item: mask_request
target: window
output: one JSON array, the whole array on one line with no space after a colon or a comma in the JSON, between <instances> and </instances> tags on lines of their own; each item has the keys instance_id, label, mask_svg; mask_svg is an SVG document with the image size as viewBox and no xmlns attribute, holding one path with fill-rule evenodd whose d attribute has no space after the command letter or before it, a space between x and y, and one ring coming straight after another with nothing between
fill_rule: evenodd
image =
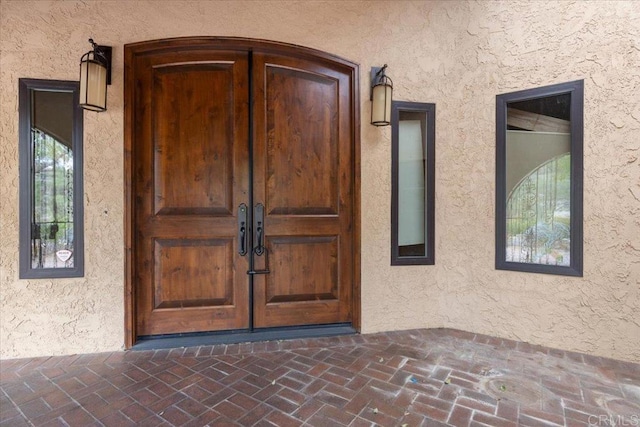
<instances>
[{"instance_id":1,"label":"window","mask_svg":"<svg viewBox=\"0 0 640 427\"><path fill-rule=\"evenodd\" d=\"M496 104L496 269L576 276L582 276L582 217L583 159L583 80L499 95Z\"/></svg>"},{"instance_id":2,"label":"window","mask_svg":"<svg viewBox=\"0 0 640 427\"><path fill-rule=\"evenodd\" d=\"M392 231L391 265L414 265L418 264L431 265L435 262L434 250L435 152L435 104L410 102L401 102L393 101L392 108Z\"/></svg>"},{"instance_id":3,"label":"window","mask_svg":"<svg viewBox=\"0 0 640 427\"><path fill-rule=\"evenodd\" d=\"M82 153L82 111L79 106L79 82L25 79L20 79L19 86L20 226L20 278L40 278L83 277L83 222Z\"/></svg>"}]
</instances>

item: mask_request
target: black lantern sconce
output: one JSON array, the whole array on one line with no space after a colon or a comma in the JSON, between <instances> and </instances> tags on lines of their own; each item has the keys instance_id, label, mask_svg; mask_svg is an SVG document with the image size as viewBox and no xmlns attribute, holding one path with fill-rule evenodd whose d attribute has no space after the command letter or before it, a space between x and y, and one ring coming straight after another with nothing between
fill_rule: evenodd
<instances>
[{"instance_id":1,"label":"black lantern sconce","mask_svg":"<svg viewBox=\"0 0 640 427\"><path fill-rule=\"evenodd\" d=\"M80 106L84 109L100 112L106 111L107 95L107 85L111 85L111 69L112 47L108 46L99 46L92 39L88 39L93 49L82 56L80 64Z\"/></svg>"},{"instance_id":2,"label":"black lantern sconce","mask_svg":"<svg viewBox=\"0 0 640 427\"><path fill-rule=\"evenodd\" d=\"M371 111L371 124L375 126L388 126L391 122L391 110L393 86L393 81L384 73L387 67L387 63L382 67L371 67L371 96L370 98L372 102Z\"/></svg>"}]
</instances>

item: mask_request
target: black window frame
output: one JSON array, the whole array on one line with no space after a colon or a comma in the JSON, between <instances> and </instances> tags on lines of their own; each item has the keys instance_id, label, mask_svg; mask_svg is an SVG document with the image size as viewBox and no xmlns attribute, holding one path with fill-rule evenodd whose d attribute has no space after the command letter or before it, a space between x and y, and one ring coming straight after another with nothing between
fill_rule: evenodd
<instances>
[{"instance_id":1,"label":"black window frame","mask_svg":"<svg viewBox=\"0 0 640 427\"><path fill-rule=\"evenodd\" d=\"M391 265L435 265L435 136L436 104L428 103L401 101L393 101L391 115L392 147L391 166L392 180L391 203ZM401 111L424 113L426 118L425 147L426 158L425 165L425 238L425 256L400 256L399 250L398 237L399 228L398 223L399 208L398 204L399 176L399 121Z\"/></svg>"},{"instance_id":2,"label":"black window frame","mask_svg":"<svg viewBox=\"0 0 640 427\"><path fill-rule=\"evenodd\" d=\"M71 278L84 276L84 219L83 199L84 195L83 184L83 111L79 105L79 81L72 81L19 78L19 236L19 279ZM31 240L32 226L31 222L32 202L32 173L31 166L33 158L31 138L33 97L31 91L48 91L69 92L73 93L73 102L74 108L72 145L74 174L73 178L74 192L73 197L74 209L73 213L74 231L74 268L33 268L31 264Z\"/></svg>"},{"instance_id":3,"label":"black window frame","mask_svg":"<svg viewBox=\"0 0 640 427\"><path fill-rule=\"evenodd\" d=\"M583 185L584 83L583 79L568 82L502 94L496 96L496 200L495 237L496 241L495 266L496 270L505 270L583 277ZM570 94L570 150L571 162L570 171L571 175L570 200L570 266L563 266L510 262L506 261L506 225L507 203L506 172L506 151L507 107L509 103L518 102L564 94Z\"/></svg>"}]
</instances>

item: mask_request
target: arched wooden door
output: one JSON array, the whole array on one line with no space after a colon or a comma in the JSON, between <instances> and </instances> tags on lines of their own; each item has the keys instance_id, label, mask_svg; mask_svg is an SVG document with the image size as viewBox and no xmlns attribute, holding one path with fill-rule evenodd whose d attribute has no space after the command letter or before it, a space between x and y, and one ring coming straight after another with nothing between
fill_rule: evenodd
<instances>
[{"instance_id":1,"label":"arched wooden door","mask_svg":"<svg viewBox=\"0 0 640 427\"><path fill-rule=\"evenodd\" d=\"M242 39L190 38L139 43L125 46L125 88L127 201L127 286L128 346L141 336L327 324L355 324L358 320L355 290L359 279L358 261L357 102L357 65L320 52L283 44Z\"/></svg>"}]
</instances>

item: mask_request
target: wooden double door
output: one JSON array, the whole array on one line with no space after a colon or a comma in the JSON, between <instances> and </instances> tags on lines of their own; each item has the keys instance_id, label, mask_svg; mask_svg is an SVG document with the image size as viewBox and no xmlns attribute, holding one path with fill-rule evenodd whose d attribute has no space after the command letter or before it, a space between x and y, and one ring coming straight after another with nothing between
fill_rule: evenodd
<instances>
[{"instance_id":1,"label":"wooden double door","mask_svg":"<svg viewBox=\"0 0 640 427\"><path fill-rule=\"evenodd\" d=\"M356 242L355 227L355 84L357 68L352 64L306 49L266 42L234 39L179 39L126 45L126 110L132 191L129 205L131 248L130 264L134 337L169 334L353 322Z\"/></svg>"}]
</instances>

